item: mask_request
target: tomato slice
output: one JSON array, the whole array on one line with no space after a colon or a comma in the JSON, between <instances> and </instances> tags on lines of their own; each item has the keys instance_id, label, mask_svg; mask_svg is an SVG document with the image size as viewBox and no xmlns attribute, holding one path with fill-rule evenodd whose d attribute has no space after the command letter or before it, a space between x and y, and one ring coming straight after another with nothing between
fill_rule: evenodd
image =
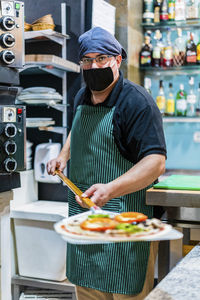
<instances>
[{"instance_id":1,"label":"tomato slice","mask_svg":"<svg viewBox=\"0 0 200 300\"><path fill-rule=\"evenodd\" d=\"M137 222L141 222L147 219L148 217L142 213L134 212L124 212L120 214L115 216L115 221L122 223L128 223Z\"/></svg>"},{"instance_id":2,"label":"tomato slice","mask_svg":"<svg viewBox=\"0 0 200 300\"><path fill-rule=\"evenodd\" d=\"M104 231L108 229L113 229L117 226L117 222L112 219L106 218L95 218L91 219L88 219L84 221L80 224L80 227L85 230L96 231Z\"/></svg>"}]
</instances>

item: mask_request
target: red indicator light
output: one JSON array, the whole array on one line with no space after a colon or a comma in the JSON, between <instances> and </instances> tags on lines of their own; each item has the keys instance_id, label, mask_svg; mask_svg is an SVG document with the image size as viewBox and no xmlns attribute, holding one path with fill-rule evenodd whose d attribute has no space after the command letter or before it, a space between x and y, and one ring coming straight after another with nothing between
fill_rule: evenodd
<instances>
[{"instance_id":1,"label":"red indicator light","mask_svg":"<svg viewBox=\"0 0 200 300\"><path fill-rule=\"evenodd\" d=\"M22 108L18 108L17 110L17 114L22 114Z\"/></svg>"}]
</instances>

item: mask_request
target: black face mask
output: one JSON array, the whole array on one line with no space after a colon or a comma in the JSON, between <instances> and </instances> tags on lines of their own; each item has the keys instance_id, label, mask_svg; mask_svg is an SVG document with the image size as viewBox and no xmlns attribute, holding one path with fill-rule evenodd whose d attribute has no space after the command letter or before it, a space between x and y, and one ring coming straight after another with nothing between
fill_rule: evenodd
<instances>
[{"instance_id":1,"label":"black face mask","mask_svg":"<svg viewBox=\"0 0 200 300\"><path fill-rule=\"evenodd\" d=\"M101 91L105 89L112 83L114 79L113 74L111 67L108 67L104 68L97 68L93 69L83 70L83 76L86 84L90 90L97 91Z\"/></svg>"}]
</instances>

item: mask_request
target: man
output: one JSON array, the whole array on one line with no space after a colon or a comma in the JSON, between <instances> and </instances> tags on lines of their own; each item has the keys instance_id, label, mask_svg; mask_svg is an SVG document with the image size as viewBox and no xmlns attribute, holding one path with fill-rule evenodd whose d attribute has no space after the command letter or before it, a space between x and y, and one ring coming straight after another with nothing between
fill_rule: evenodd
<instances>
[{"instance_id":1,"label":"man","mask_svg":"<svg viewBox=\"0 0 200 300\"><path fill-rule=\"evenodd\" d=\"M48 173L53 174L56 168L62 170L66 167L66 163L70 158L70 179L84 192L83 196L90 197L93 202L104 209L117 212L130 211L142 212L151 218L153 214L153 208L145 205L145 191L165 171L165 160L166 150L161 115L154 101L145 89L124 79L119 69L122 59L126 59L126 52L119 43L111 34L99 27L86 32L79 37L80 51L80 61L86 86L79 91L75 99L74 116L71 132L59 156L47 164ZM95 245L74 245L68 244L67 253L67 278L77 286L77 296L79 300L100 299L143 299L151 291L154 275L154 261L153 246L148 242L132 242ZM73 194L69 191L69 216L86 211L85 207L80 198L76 197L76 202Z\"/></svg>"}]
</instances>

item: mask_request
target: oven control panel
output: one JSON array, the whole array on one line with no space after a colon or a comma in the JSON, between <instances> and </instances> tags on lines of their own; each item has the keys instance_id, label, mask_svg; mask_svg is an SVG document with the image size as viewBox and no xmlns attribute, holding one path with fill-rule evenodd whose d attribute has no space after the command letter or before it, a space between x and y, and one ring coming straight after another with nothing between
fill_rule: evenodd
<instances>
[{"instance_id":1,"label":"oven control panel","mask_svg":"<svg viewBox=\"0 0 200 300\"><path fill-rule=\"evenodd\" d=\"M22 68L24 65L24 3L20 1L11 1L13 0L8 1L0 0L0 65L5 66L16 68Z\"/></svg>"},{"instance_id":2,"label":"oven control panel","mask_svg":"<svg viewBox=\"0 0 200 300\"><path fill-rule=\"evenodd\" d=\"M14 106L11 105L7 106L5 105L1 106L0 104L0 173L8 172L9 173L17 171L21 171L25 169L25 156L26 152L25 145L26 145L25 140L26 135L25 132L25 115L26 111L24 106Z\"/></svg>"}]
</instances>

